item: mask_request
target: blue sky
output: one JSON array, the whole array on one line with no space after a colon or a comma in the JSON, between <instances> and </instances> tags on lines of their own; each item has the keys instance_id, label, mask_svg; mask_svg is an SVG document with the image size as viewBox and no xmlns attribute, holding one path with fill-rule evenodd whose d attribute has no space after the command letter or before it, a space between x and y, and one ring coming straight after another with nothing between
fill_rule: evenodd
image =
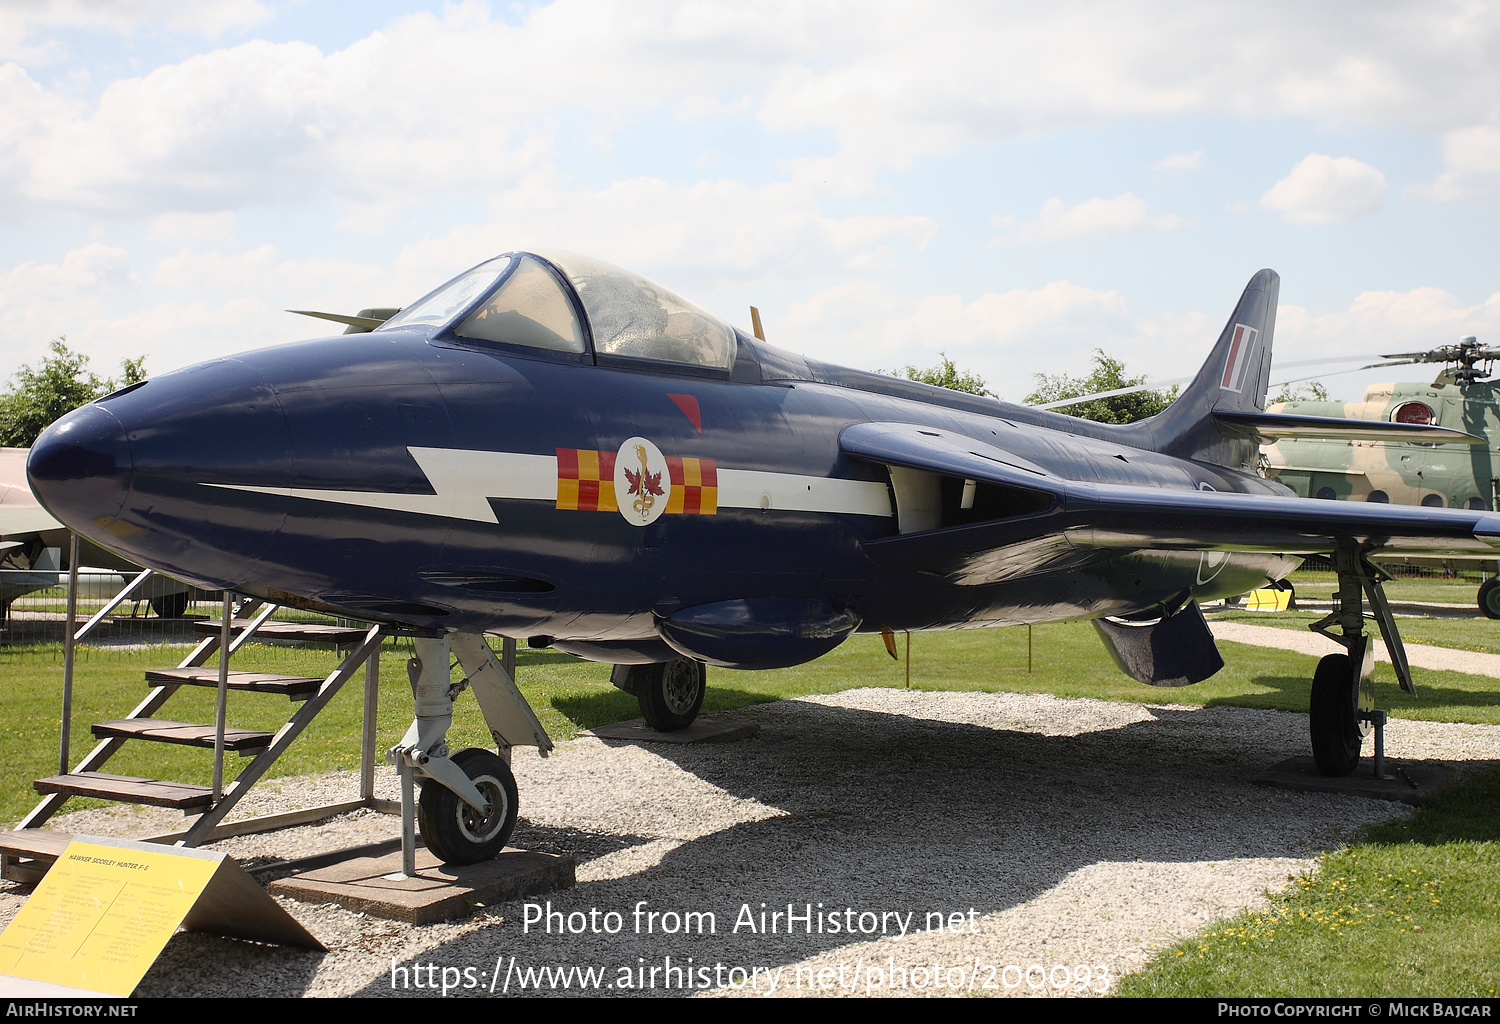
<instances>
[{"instance_id":1,"label":"blue sky","mask_svg":"<svg viewBox=\"0 0 1500 1024\"><path fill-rule=\"evenodd\" d=\"M1479 4L1257 3L623 3L565 0L549 4L329 3L262 0L25 0L0 7L0 378L39 360L59 334L110 373L122 357L144 354L152 372L318 333L315 325L281 310L399 305L488 255L518 247L574 248L637 270L743 326L758 304L772 342L813 356L869 368L932 364L940 351L983 375L1003 398L1020 399L1037 373L1083 372L1095 347L1161 379L1193 372L1253 271L1268 265L1283 275L1276 352L1285 361L1434 347L1470 333L1500 344L1500 289L1494 256L1500 176L1500 11ZM1326 377L1335 394L1350 399L1385 373Z\"/></svg>"}]
</instances>

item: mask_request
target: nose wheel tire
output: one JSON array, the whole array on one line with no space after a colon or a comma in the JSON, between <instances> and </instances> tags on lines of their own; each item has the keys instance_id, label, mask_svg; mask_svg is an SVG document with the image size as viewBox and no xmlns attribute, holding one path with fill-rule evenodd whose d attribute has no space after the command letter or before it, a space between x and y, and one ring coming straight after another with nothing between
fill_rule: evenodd
<instances>
[{"instance_id":1,"label":"nose wheel tire","mask_svg":"<svg viewBox=\"0 0 1500 1024\"><path fill-rule=\"evenodd\" d=\"M706 666L690 658L679 658L668 663L636 667L640 670L636 680L636 696L644 719L653 729L663 732L678 731L691 725L701 709L706 689Z\"/></svg>"},{"instance_id":2,"label":"nose wheel tire","mask_svg":"<svg viewBox=\"0 0 1500 1024\"><path fill-rule=\"evenodd\" d=\"M1330 654L1320 660L1313 680L1309 712L1309 721L1313 754L1320 774L1333 777L1346 776L1354 771L1360 759L1362 743L1371 728L1361 713L1373 709L1373 688L1369 681L1357 678L1352 660L1347 654Z\"/></svg>"},{"instance_id":3,"label":"nose wheel tire","mask_svg":"<svg viewBox=\"0 0 1500 1024\"><path fill-rule=\"evenodd\" d=\"M477 811L445 786L434 780L425 781L418 802L418 825L427 848L446 864L471 864L493 859L504 847L516 826L518 807L518 788L508 765L494 752L479 748L468 748L453 755L451 759L474 783L491 808L485 814Z\"/></svg>"}]
</instances>

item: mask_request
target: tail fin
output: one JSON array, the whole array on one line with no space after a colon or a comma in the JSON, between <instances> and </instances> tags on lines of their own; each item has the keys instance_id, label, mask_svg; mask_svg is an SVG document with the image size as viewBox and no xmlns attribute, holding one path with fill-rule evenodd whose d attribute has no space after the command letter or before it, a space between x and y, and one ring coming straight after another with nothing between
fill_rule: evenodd
<instances>
[{"instance_id":1,"label":"tail fin","mask_svg":"<svg viewBox=\"0 0 1500 1024\"><path fill-rule=\"evenodd\" d=\"M1244 413L1264 411L1269 378L1280 277L1267 268L1252 277L1211 352L1195 378L1163 413L1121 429L1138 436L1130 443L1167 454L1252 471L1259 457L1259 444L1252 432L1216 420L1214 413Z\"/></svg>"}]
</instances>

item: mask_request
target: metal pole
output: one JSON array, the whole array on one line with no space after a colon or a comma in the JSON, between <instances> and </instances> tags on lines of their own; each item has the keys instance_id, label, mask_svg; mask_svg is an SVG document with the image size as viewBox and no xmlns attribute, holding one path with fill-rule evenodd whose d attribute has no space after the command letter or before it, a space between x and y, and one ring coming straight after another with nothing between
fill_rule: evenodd
<instances>
[{"instance_id":1,"label":"metal pole","mask_svg":"<svg viewBox=\"0 0 1500 1024\"><path fill-rule=\"evenodd\" d=\"M379 646L366 661L361 749L361 765L360 798L365 801L372 801L374 797L374 766L378 714Z\"/></svg>"},{"instance_id":2,"label":"metal pole","mask_svg":"<svg viewBox=\"0 0 1500 1024\"><path fill-rule=\"evenodd\" d=\"M911 645L910 636L910 630L905 631L905 645L906 679L905 684L906 688L910 688L911 673L910 656L910 649Z\"/></svg>"},{"instance_id":3,"label":"metal pole","mask_svg":"<svg viewBox=\"0 0 1500 1024\"><path fill-rule=\"evenodd\" d=\"M1032 624L1027 623L1028 635L1028 674L1031 674L1033 670L1033 643Z\"/></svg>"},{"instance_id":4,"label":"metal pole","mask_svg":"<svg viewBox=\"0 0 1500 1024\"><path fill-rule=\"evenodd\" d=\"M402 845L402 874L408 877L416 877L415 850L415 821L414 769L405 757L399 757L398 762L401 783Z\"/></svg>"},{"instance_id":5,"label":"metal pole","mask_svg":"<svg viewBox=\"0 0 1500 1024\"><path fill-rule=\"evenodd\" d=\"M75 647L75 634L77 619L77 593L79 550L78 534L70 532L68 585L67 596L64 647L64 682L60 740L59 774L65 775L69 773L69 759L71 712L71 695L73 679Z\"/></svg>"},{"instance_id":6,"label":"metal pole","mask_svg":"<svg viewBox=\"0 0 1500 1024\"><path fill-rule=\"evenodd\" d=\"M231 648L232 598L228 590L223 592L221 619L221 638L220 642L214 754L214 764L212 788L212 802L218 804L222 795L224 747L229 656Z\"/></svg>"}]
</instances>

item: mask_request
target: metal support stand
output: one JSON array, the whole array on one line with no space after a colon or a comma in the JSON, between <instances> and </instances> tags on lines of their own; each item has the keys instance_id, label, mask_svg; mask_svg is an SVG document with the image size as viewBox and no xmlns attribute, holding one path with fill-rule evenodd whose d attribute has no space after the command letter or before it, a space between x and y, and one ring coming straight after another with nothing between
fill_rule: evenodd
<instances>
[{"instance_id":1,"label":"metal support stand","mask_svg":"<svg viewBox=\"0 0 1500 1024\"><path fill-rule=\"evenodd\" d=\"M360 799L365 802L374 803L375 756L378 724L379 653L368 659L365 664L364 695L361 742L361 754Z\"/></svg>"},{"instance_id":2,"label":"metal support stand","mask_svg":"<svg viewBox=\"0 0 1500 1024\"><path fill-rule=\"evenodd\" d=\"M221 625L216 705L214 760L212 783L212 801L216 804L222 799L228 678L233 610L232 595L226 590L222 596Z\"/></svg>"},{"instance_id":3,"label":"metal support stand","mask_svg":"<svg viewBox=\"0 0 1500 1024\"><path fill-rule=\"evenodd\" d=\"M1374 727L1375 741L1373 778L1380 780L1385 780L1391 777L1385 774L1384 741L1383 731L1388 719L1387 711L1376 709L1368 713L1365 717Z\"/></svg>"},{"instance_id":4,"label":"metal support stand","mask_svg":"<svg viewBox=\"0 0 1500 1024\"><path fill-rule=\"evenodd\" d=\"M401 877L416 877L415 847L416 840L415 821L416 808L415 804L414 767L404 759L397 764L401 782L401 826L402 866Z\"/></svg>"},{"instance_id":5,"label":"metal support stand","mask_svg":"<svg viewBox=\"0 0 1500 1024\"><path fill-rule=\"evenodd\" d=\"M64 658L64 684L59 765L59 774L66 774L69 769L69 758L72 692L76 636L79 542L77 534L70 532L68 587L66 612Z\"/></svg>"}]
</instances>

